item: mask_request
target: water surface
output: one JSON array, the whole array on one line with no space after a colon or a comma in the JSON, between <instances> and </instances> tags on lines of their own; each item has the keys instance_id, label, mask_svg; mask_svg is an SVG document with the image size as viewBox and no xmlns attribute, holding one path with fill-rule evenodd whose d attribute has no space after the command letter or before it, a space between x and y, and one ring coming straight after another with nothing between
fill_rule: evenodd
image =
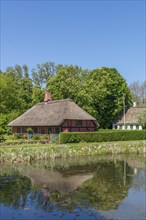
<instances>
[{"instance_id":1,"label":"water surface","mask_svg":"<svg viewBox=\"0 0 146 220\"><path fill-rule=\"evenodd\" d=\"M117 157L110 156L86 157L81 157L72 159L48 161L40 162L29 164L1 165L0 188L0 219L3 220L49 220L56 220L60 219L65 220L85 219L93 220L97 219L102 220L107 220L111 219L116 220L146 220L146 168L145 157L136 155L126 156L122 155Z\"/></svg>"}]
</instances>

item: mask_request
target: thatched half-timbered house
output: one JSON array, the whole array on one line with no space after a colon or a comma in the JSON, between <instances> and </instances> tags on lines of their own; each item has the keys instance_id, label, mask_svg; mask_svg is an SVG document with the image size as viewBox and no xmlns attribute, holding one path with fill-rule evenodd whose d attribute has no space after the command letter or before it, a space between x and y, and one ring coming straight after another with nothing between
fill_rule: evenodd
<instances>
[{"instance_id":1,"label":"thatched half-timbered house","mask_svg":"<svg viewBox=\"0 0 146 220\"><path fill-rule=\"evenodd\" d=\"M30 127L32 129L34 134L56 134L63 131L76 132L74 131L80 132L91 131L95 131L99 125L95 118L93 117L81 108L70 99L54 100L53 102L49 93L46 93L45 96L44 102L35 105L20 116L10 123L7 125L12 127L12 131L13 133L24 134Z\"/></svg>"},{"instance_id":2,"label":"thatched half-timbered house","mask_svg":"<svg viewBox=\"0 0 146 220\"><path fill-rule=\"evenodd\" d=\"M122 112L119 116L113 123L113 129L120 129L137 130L142 130L142 126L139 123L139 116L145 112L146 111L146 107L139 107L134 106L126 110L125 114Z\"/></svg>"}]
</instances>

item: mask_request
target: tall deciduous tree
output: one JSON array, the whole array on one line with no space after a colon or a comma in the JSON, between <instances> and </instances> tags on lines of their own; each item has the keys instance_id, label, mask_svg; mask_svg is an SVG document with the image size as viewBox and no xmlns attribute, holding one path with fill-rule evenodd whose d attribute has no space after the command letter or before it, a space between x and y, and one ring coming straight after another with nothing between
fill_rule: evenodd
<instances>
[{"instance_id":1,"label":"tall deciduous tree","mask_svg":"<svg viewBox=\"0 0 146 220\"><path fill-rule=\"evenodd\" d=\"M49 79L53 74L54 76L58 68L53 62L47 62L42 64L37 64L36 68L33 68L32 71L32 77L34 84L40 86L40 87L44 86L45 88L46 84L46 81L47 83Z\"/></svg>"},{"instance_id":2,"label":"tall deciduous tree","mask_svg":"<svg viewBox=\"0 0 146 220\"><path fill-rule=\"evenodd\" d=\"M143 129L146 129L146 109L144 112L139 115L138 120L139 124L141 125Z\"/></svg>"},{"instance_id":3,"label":"tall deciduous tree","mask_svg":"<svg viewBox=\"0 0 146 220\"><path fill-rule=\"evenodd\" d=\"M25 63L22 67L24 76L25 78L29 78L29 74L28 67Z\"/></svg>"},{"instance_id":4,"label":"tall deciduous tree","mask_svg":"<svg viewBox=\"0 0 146 220\"><path fill-rule=\"evenodd\" d=\"M16 76L20 78L26 77L24 78L29 78L28 66L25 64L21 67L21 66L16 64L14 67L9 66L9 67L6 68L6 72L14 73L15 75Z\"/></svg>"},{"instance_id":5,"label":"tall deciduous tree","mask_svg":"<svg viewBox=\"0 0 146 220\"><path fill-rule=\"evenodd\" d=\"M34 86L33 87L32 102L33 105L39 102L42 102L44 100L44 96L45 90L39 86L36 85Z\"/></svg>"},{"instance_id":6,"label":"tall deciduous tree","mask_svg":"<svg viewBox=\"0 0 146 220\"><path fill-rule=\"evenodd\" d=\"M122 111L123 107L123 93L125 98L125 107L129 107L131 103L131 94L129 89L124 79L116 69L112 68L108 68L104 67L100 69L96 69L91 72L90 71L86 71L81 68L73 66L65 66L57 72L56 76L51 77L48 83L48 90L52 91L52 96L54 99L69 98L73 99L76 103L95 117L96 117L99 123L102 128L107 128L111 126L112 122L118 114Z\"/></svg>"},{"instance_id":7,"label":"tall deciduous tree","mask_svg":"<svg viewBox=\"0 0 146 220\"><path fill-rule=\"evenodd\" d=\"M22 101L23 105L23 112L25 111L32 106L32 101L33 87L32 80L28 78L24 77L26 78L22 78L20 81L19 97Z\"/></svg>"},{"instance_id":8,"label":"tall deciduous tree","mask_svg":"<svg viewBox=\"0 0 146 220\"><path fill-rule=\"evenodd\" d=\"M0 129L2 130L6 130L6 126L8 122L12 120L19 115L22 109L23 109L23 105L21 100L19 97L19 90L20 88L18 82L19 77L16 77L14 73L6 72L8 73L0 73L0 91L1 95L0 106Z\"/></svg>"},{"instance_id":9,"label":"tall deciduous tree","mask_svg":"<svg viewBox=\"0 0 146 220\"><path fill-rule=\"evenodd\" d=\"M1 97L1 101L0 103L1 107L0 109L1 113L7 113L14 109L22 109L22 104L20 99L19 98L19 88L20 90L19 83L19 79L15 74L10 72L5 72L7 73L1 73L0 75L0 79Z\"/></svg>"},{"instance_id":10,"label":"tall deciduous tree","mask_svg":"<svg viewBox=\"0 0 146 220\"><path fill-rule=\"evenodd\" d=\"M143 82L135 81L129 85L130 91L131 89L132 97L133 102L136 102L138 106L139 105L146 105L146 81Z\"/></svg>"},{"instance_id":11,"label":"tall deciduous tree","mask_svg":"<svg viewBox=\"0 0 146 220\"><path fill-rule=\"evenodd\" d=\"M115 68L108 68L104 67L102 68L93 70L88 76L87 79L86 83L86 87L92 98L92 106L95 111L94 115L98 120L101 127L105 128L109 128L114 120L122 110L123 108L123 94L125 98L125 107L127 107L128 108L131 104L131 94L127 84L123 77L120 74Z\"/></svg>"},{"instance_id":12,"label":"tall deciduous tree","mask_svg":"<svg viewBox=\"0 0 146 220\"><path fill-rule=\"evenodd\" d=\"M1 128L6 128L7 123L8 123L17 117L22 113L32 106L32 92L33 88L32 80L28 78L24 77L23 77L11 68L9 68L9 72L4 72L6 73L1 72L0 75L0 90L1 94L0 111L1 116L0 125Z\"/></svg>"},{"instance_id":13,"label":"tall deciduous tree","mask_svg":"<svg viewBox=\"0 0 146 220\"><path fill-rule=\"evenodd\" d=\"M69 98L73 100L78 104L83 107L89 106L90 97L89 94L85 93L85 84L84 84L86 76L87 76L89 71L85 69L84 71L81 67L75 66L66 66L68 65L61 67L58 71L56 75L51 77L47 84L47 88L52 94L52 98L55 99L62 99Z\"/></svg>"}]
</instances>

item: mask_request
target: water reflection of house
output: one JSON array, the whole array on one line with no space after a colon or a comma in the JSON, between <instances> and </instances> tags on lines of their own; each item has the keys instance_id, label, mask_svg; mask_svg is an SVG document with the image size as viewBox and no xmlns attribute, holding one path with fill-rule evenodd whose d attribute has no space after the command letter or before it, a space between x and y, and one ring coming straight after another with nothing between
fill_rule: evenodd
<instances>
[{"instance_id":1,"label":"water reflection of house","mask_svg":"<svg viewBox=\"0 0 146 220\"><path fill-rule=\"evenodd\" d=\"M145 161L141 162L143 161L128 160L127 162L129 166L133 168L134 170L134 174L137 175L138 169L143 168L141 169L146 169L145 165Z\"/></svg>"},{"instance_id":2,"label":"water reflection of house","mask_svg":"<svg viewBox=\"0 0 146 220\"><path fill-rule=\"evenodd\" d=\"M86 181L92 178L94 175L93 173L83 174L76 175L64 176L60 173L56 171L48 170L39 170L27 169L20 172L23 172L23 175L27 176L30 180L31 178L31 182L36 185L39 186L44 189L44 192L46 192L50 190L56 190L60 192L63 192L68 193L75 190L76 189Z\"/></svg>"},{"instance_id":3,"label":"water reflection of house","mask_svg":"<svg viewBox=\"0 0 146 220\"><path fill-rule=\"evenodd\" d=\"M146 169L145 165L145 161L131 160L128 159L127 162L129 166L135 169L141 168L145 169L144 168Z\"/></svg>"},{"instance_id":4,"label":"water reflection of house","mask_svg":"<svg viewBox=\"0 0 146 220\"><path fill-rule=\"evenodd\" d=\"M134 177L133 176L132 186L136 191L144 189L146 193L146 169L141 168L137 168L136 171L136 173Z\"/></svg>"}]
</instances>

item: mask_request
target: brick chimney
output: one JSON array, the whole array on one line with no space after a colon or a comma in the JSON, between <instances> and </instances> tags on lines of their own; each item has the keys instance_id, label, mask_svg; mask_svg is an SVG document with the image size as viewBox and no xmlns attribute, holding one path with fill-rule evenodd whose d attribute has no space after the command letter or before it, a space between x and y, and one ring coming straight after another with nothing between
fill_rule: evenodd
<instances>
[{"instance_id":1,"label":"brick chimney","mask_svg":"<svg viewBox=\"0 0 146 220\"><path fill-rule=\"evenodd\" d=\"M47 91L45 93L44 102L52 101L51 100L51 93Z\"/></svg>"}]
</instances>

